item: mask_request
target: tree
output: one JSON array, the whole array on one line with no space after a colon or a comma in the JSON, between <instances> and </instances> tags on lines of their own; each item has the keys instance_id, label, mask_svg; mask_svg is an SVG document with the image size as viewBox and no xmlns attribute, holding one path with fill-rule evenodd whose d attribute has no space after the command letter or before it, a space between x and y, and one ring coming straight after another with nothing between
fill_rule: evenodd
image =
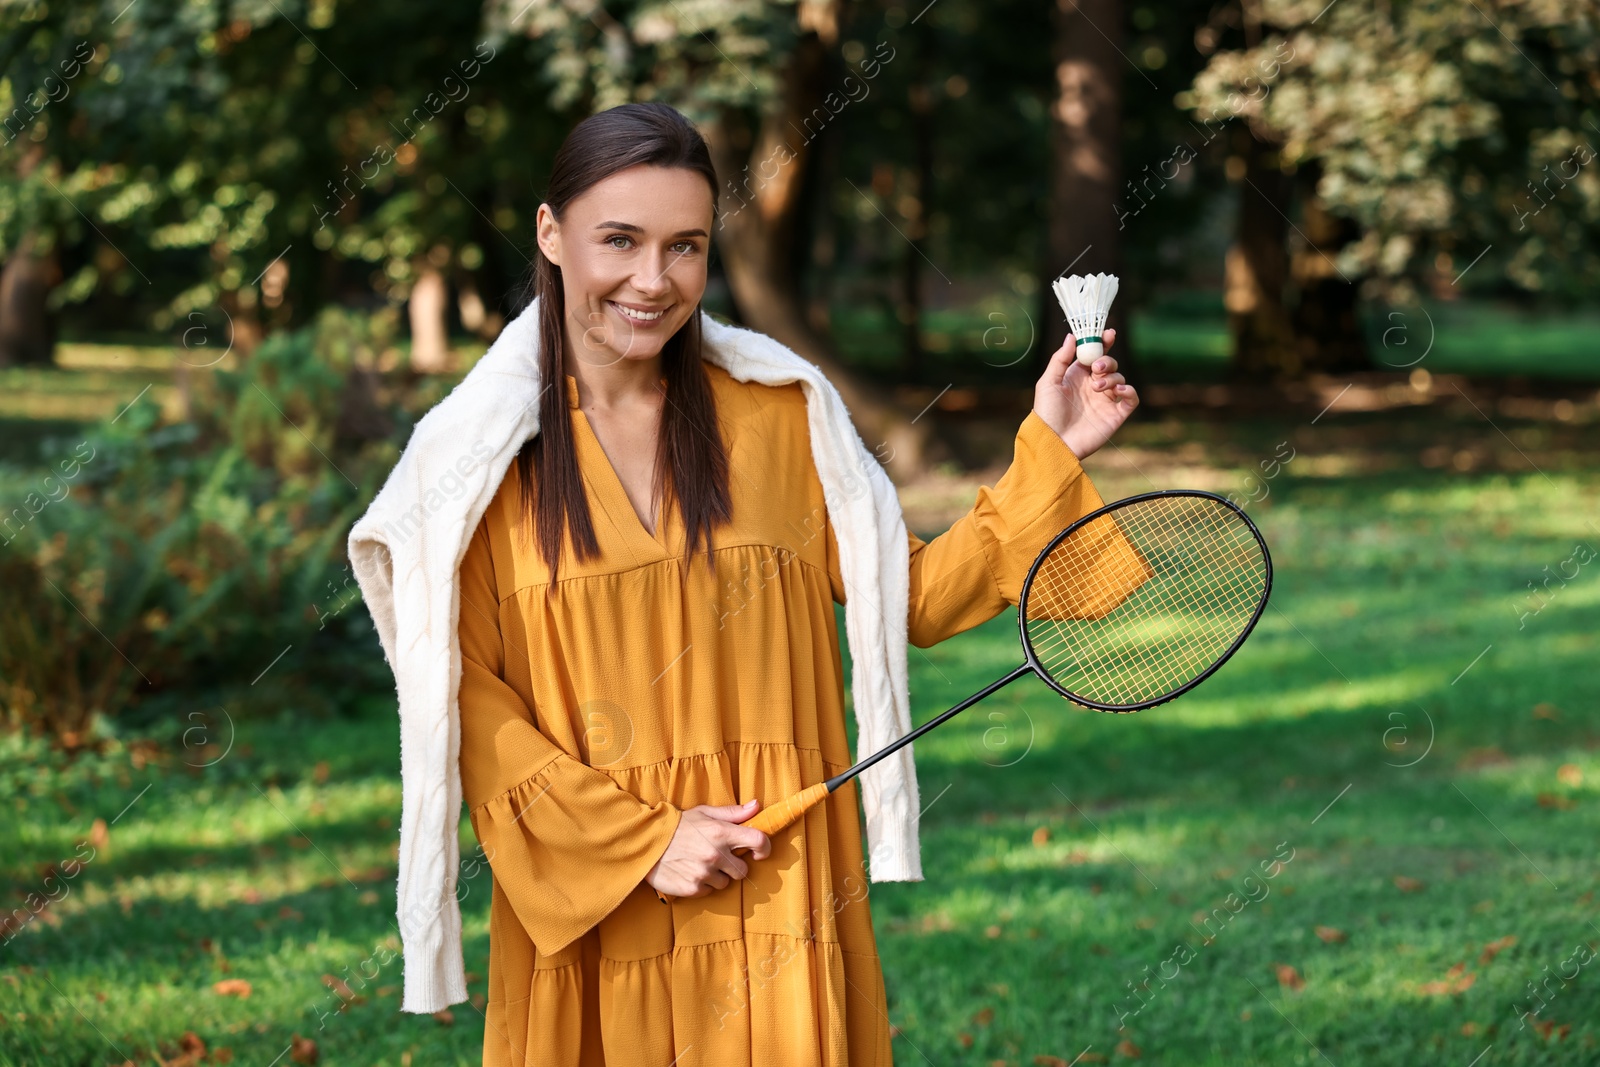
<instances>
[{"instance_id":1,"label":"tree","mask_svg":"<svg viewBox=\"0 0 1600 1067\"><path fill-rule=\"evenodd\" d=\"M1122 81L1126 60L1121 50L1124 20L1121 0L1055 0L1053 36L1055 43L1054 82L1056 97L1051 109L1052 170L1048 253L1051 265L1060 264L1045 280L1046 307L1055 302L1049 288L1057 272L1122 274L1121 233L1116 203L1122 180ZM1067 324L1058 310L1043 317L1042 345L1035 351L1035 366L1039 371L1066 338ZM1109 324L1126 334L1123 303L1114 305Z\"/></svg>"},{"instance_id":2,"label":"tree","mask_svg":"<svg viewBox=\"0 0 1600 1067\"><path fill-rule=\"evenodd\" d=\"M245 14L220 1L143 0L109 19L97 3L65 2L8 8L0 17L0 102L10 108L0 166L0 249L18 250L27 236L59 249L64 277L49 296L54 308L85 302L79 323L205 333L220 351L222 337L247 350L266 330L304 323L327 302L404 304L419 279L432 288L432 334L443 334L443 280L454 280L466 318L492 333L496 313L483 308L483 291L498 304L527 260L515 237L526 187L568 123L528 92L526 58L485 41L478 10L406 0L396 4L337 7L326 0L262 6Z\"/></svg>"},{"instance_id":3,"label":"tree","mask_svg":"<svg viewBox=\"0 0 1600 1067\"><path fill-rule=\"evenodd\" d=\"M1425 291L1447 300L1468 291L1540 293L1575 301L1600 283L1600 179L1590 164L1600 152L1600 86L1591 75L1600 67L1600 27L1590 0L1478 0L1467 9L1452 0L1261 0L1259 40L1216 52L1187 99L1199 114L1243 118L1258 141L1274 152L1280 173L1296 175L1301 203L1297 256L1323 262L1340 281L1301 282L1300 332L1326 330L1353 302L1357 282L1368 296L1407 302Z\"/></svg>"}]
</instances>

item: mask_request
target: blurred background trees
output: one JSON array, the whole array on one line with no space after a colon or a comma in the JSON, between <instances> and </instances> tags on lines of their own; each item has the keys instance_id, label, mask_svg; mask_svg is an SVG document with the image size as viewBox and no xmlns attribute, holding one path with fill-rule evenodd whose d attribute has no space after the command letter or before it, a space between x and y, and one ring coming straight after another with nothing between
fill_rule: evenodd
<instances>
[{"instance_id":1,"label":"blurred background trees","mask_svg":"<svg viewBox=\"0 0 1600 1067\"><path fill-rule=\"evenodd\" d=\"M186 568L248 558L264 570L239 602L265 604L288 584L305 591L335 578L343 546L321 536L367 498L410 424L466 370L525 300L531 230L550 159L567 130L585 115L630 100L667 100L706 133L723 183L707 308L772 335L825 368L851 405L864 439L902 484L969 454L944 421L1001 393L1027 390L1067 329L1049 284L1066 271L1119 273L1118 354L1155 406L1165 383L1198 380L1294 385L1322 375L1411 368L1424 342L1394 358L1395 316L1421 309L1430 328L1526 348L1539 343L1527 322L1566 323L1600 280L1596 6L1587 0L1025 0L634 2L491 0L482 6L140 0L128 6L75 1L0 10L0 369L19 398L93 349L106 367L159 371L93 408L125 462L168 496L132 498L90 476L80 500L35 511L36 485L17 480L6 559L29 589L110 573L91 600L112 614L65 612L50 627L104 624L173 650L205 581L183 592ZM37 464L86 424L82 405L54 420L9 421L5 461ZM126 514L117 565L62 549L106 509ZM288 470L258 443L252 408L313 463ZM254 545L246 512L296 529L291 548ZM8 680L28 708L50 684L18 668ZM208 636L225 654L237 674L256 646ZM17 634L14 649L72 644ZM1553 343L1571 367L1575 327Z\"/></svg>"},{"instance_id":2,"label":"blurred background trees","mask_svg":"<svg viewBox=\"0 0 1600 1067\"><path fill-rule=\"evenodd\" d=\"M46 363L58 336L175 338L201 322L248 350L270 331L308 323L323 306L407 308L410 365L430 374L451 369L450 338L490 340L516 307L545 166L564 132L582 116L630 99L666 99L704 129L724 178L714 307L778 338L834 372L867 422L895 421L886 382L932 382L941 356L930 315L1005 303L1005 345L1031 353L1014 368L1021 381L1065 336L1047 283L1065 269L1125 274L1124 319L1176 292L1222 291L1239 369L1288 377L1371 365L1360 314L1375 303L1476 295L1575 302L1592 287L1600 181L1587 165L1596 129L1596 11L1586 0L1457 4L1447 0L1239 0L1085 0L843 4L833 0L728 4L626 3L607 6L492 0L481 9L403 2L373 10L321 0L295 5L141 2L123 10L88 2L10 7L0 19L5 170L0 189L0 364ZM858 359L844 327L852 309L889 316L876 359ZM1138 336L1132 330L1123 354L1137 364Z\"/></svg>"}]
</instances>

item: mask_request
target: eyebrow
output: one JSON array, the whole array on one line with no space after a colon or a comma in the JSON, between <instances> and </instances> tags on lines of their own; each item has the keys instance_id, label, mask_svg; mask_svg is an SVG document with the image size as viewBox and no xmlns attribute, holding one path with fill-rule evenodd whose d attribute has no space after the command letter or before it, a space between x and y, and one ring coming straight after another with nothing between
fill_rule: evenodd
<instances>
[{"instance_id":1,"label":"eyebrow","mask_svg":"<svg viewBox=\"0 0 1600 1067\"><path fill-rule=\"evenodd\" d=\"M618 229L642 234L645 230L634 224L616 221L607 221L599 224L595 227L596 230L607 229ZM699 236L703 237L708 236L705 230L696 228L677 232L670 236L679 237Z\"/></svg>"}]
</instances>

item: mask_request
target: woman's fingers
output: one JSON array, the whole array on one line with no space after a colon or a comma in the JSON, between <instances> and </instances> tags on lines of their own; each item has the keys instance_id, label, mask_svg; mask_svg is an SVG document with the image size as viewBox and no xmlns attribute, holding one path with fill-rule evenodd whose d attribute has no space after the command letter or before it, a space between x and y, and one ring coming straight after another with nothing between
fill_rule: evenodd
<instances>
[{"instance_id":1,"label":"woman's fingers","mask_svg":"<svg viewBox=\"0 0 1600 1067\"><path fill-rule=\"evenodd\" d=\"M715 869L735 880L742 879L747 876L749 870L748 865L729 848L725 848L720 851L720 856Z\"/></svg>"},{"instance_id":2,"label":"woman's fingers","mask_svg":"<svg viewBox=\"0 0 1600 1067\"><path fill-rule=\"evenodd\" d=\"M759 806L759 800L752 799L741 804L716 806L704 805L699 805L698 809L709 817L722 822L740 823L751 817Z\"/></svg>"}]
</instances>

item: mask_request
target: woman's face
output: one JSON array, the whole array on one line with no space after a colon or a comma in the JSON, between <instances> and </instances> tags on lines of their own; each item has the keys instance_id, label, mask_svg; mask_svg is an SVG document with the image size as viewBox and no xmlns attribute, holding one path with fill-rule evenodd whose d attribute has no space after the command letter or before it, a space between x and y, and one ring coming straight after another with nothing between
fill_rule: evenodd
<instances>
[{"instance_id":1,"label":"woman's face","mask_svg":"<svg viewBox=\"0 0 1600 1067\"><path fill-rule=\"evenodd\" d=\"M703 175L689 169L640 165L612 174L571 201L560 223L545 203L540 205L537 223L539 244L547 258L561 269L567 316L568 354L591 365L608 365L624 360L649 360L658 356L664 343L684 325L698 305L705 288L713 213L712 192Z\"/></svg>"}]
</instances>

